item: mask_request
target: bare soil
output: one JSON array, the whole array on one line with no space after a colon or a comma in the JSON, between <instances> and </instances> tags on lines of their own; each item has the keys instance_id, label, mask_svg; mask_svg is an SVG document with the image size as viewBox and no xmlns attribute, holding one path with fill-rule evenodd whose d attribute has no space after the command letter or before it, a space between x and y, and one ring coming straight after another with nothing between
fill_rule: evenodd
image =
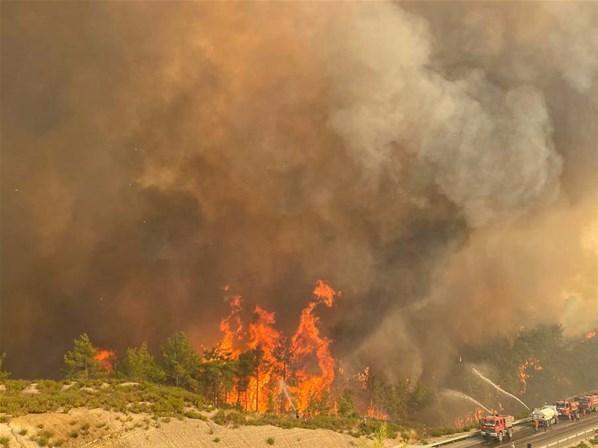
<instances>
[{"instance_id":1,"label":"bare soil","mask_svg":"<svg viewBox=\"0 0 598 448\"><path fill-rule=\"evenodd\" d=\"M373 441L363 438L359 439L329 430L321 429L314 430L298 428L286 429L270 426L257 426L225 427L212 422L195 419L158 419L142 414L126 414L98 409L79 409L71 409L68 413L55 412L42 414L32 414L11 418L8 422L0 423L0 437L8 437L10 448L36 448L40 446L82 447L107 448L141 448L156 447L179 448L218 447L227 448L335 448L372 447ZM39 440L47 437L47 443Z\"/></svg>"}]
</instances>

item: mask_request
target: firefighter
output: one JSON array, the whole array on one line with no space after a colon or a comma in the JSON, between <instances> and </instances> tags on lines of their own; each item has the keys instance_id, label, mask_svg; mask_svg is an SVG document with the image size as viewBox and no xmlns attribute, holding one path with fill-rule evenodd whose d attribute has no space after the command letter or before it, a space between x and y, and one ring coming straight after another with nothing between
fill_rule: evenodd
<instances>
[{"instance_id":1,"label":"firefighter","mask_svg":"<svg viewBox=\"0 0 598 448\"><path fill-rule=\"evenodd\" d=\"M537 432L539 428L539 419L535 419L533 420L534 428L535 432Z\"/></svg>"}]
</instances>

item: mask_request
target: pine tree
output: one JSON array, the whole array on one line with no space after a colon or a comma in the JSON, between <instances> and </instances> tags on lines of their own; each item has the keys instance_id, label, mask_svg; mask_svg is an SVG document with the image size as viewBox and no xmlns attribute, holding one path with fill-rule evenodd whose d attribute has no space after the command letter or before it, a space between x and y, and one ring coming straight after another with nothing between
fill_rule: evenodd
<instances>
[{"instance_id":1,"label":"pine tree","mask_svg":"<svg viewBox=\"0 0 598 448\"><path fill-rule=\"evenodd\" d=\"M256 372L258 365L256 355L256 351L252 350L248 350L241 353L238 358L237 375L237 389L239 394L237 397L237 406L240 406L240 394L244 393L246 398L245 403L245 409L248 409L247 396L247 392L250 380L250 379Z\"/></svg>"},{"instance_id":2,"label":"pine tree","mask_svg":"<svg viewBox=\"0 0 598 448\"><path fill-rule=\"evenodd\" d=\"M199 374L199 382L202 393L207 397L210 398L215 406L219 405L221 398L226 403L228 399L228 391L232 388L237 369L237 362L230 357L228 353L223 352L216 347L210 350L205 350L202 357L198 370Z\"/></svg>"},{"instance_id":3,"label":"pine tree","mask_svg":"<svg viewBox=\"0 0 598 448\"><path fill-rule=\"evenodd\" d=\"M89 338L88 334L83 334L74 340L74 346L72 350L67 352L64 356L65 369L67 377L72 378L86 379L95 378L102 376L106 373L99 361L95 359L96 350Z\"/></svg>"},{"instance_id":4,"label":"pine tree","mask_svg":"<svg viewBox=\"0 0 598 448\"><path fill-rule=\"evenodd\" d=\"M182 386L192 388L196 387L196 381L194 377L198 370L199 364L199 357L186 336L183 332L178 332L167 340L163 346L161 351L162 357L162 363L166 378L172 382L177 386Z\"/></svg>"},{"instance_id":5,"label":"pine tree","mask_svg":"<svg viewBox=\"0 0 598 448\"><path fill-rule=\"evenodd\" d=\"M157 364L154 358L147 348L147 344L144 342L141 346L137 347L128 348L121 369L126 377L139 381L148 381L159 382L165 380L165 373Z\"/></svg>"},{"instance_id":6,"label":"pine tree","mask_svg":"<svg viewBox=\"0 0 598 448\"><path fill-rule=\"evenodd\" d=\"M6 354L4 353L0 353L0 380L2 380L7 379L10 375L10 373L9 372L4 370L4 363L6 356Z\"/></svg>"},{"instance_id":7,"label":"pine tree","mask_svg":"<svg viewBox=\"0 0 598 448\"><path fill-rule=\"evenodd\" d=\"M340 415L344 417L348 417L356 415L353 400L353 395L351 390L347 389L339 396L338 407L339 416Z\"/></svg>"}]
</instances>

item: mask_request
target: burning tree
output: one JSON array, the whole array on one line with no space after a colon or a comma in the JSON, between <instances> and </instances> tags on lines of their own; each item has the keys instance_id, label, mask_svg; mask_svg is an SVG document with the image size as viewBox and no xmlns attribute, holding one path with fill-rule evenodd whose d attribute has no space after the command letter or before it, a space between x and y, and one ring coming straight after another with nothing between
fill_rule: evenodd
<instances>
[{"instance_id":1,"label":"burning tree","mask_svg":"<svg viewBox=\"0 0 598 448\"><path fill-rule=\"evenodd\" d=\"M96 378L106 374L106 369L102 362L102 358L98 358L99 354L103 356L93 345L88 335L84 333L74 340L74 345L73 349L67 352L64 356L65 369L67 377L85 379Z\"/></svg>"},{"instance_id":2,"label":"burning tree","mask_svg":"<svg viewBox=\"0 0 598 448\"><path fill-rule=\"evenodd\" d=\"M275 313L258 306L254 309L253 318L245 330L240 315L242 308L242 299L239 295L232 296L229 302L231 313L221 321L220 326L223 336L218 346L218 352L225 353L237 362L237 379L226 399L229 404L240 406L242 396L245 408L261 412L274 409L274 396L280 399L279 410L284 411L289 406L294 410L303 412L313 407L313 402L324 400L334 380L336 362L330 352L330 340L320 335L319 319L314 313L316 307L321 304L331 308L338 293L323 280L318 280L313 291L313 298L302 311L298 327L292 337L288 338L275 328ZM312 372L317 367L319 373Z\"/></svg>"},{"instance_id":3,"label":"burning tree","mask_svg":"<svg viewBox=\"0 0 598 448\"><path fill-rule=\"evenodd\" d=\"M198 377L200 388L204 396L211 399L216 406L227 402L230 391L234 385L234 381L238 374L238 362L232 359L228 353L222 351L218 348L204 351L203 355L200 361L198 372Z\"/></svg>"},{"instance_id":4,"label":"burning tree","mask_svg":"<svg viewBox=\"0 0 598 448\"><path fill-rule=\"evenodd\" d=\"M528 380L532 377L532 372L536 372L544 370L542 366L537 358L532 357L527 359L522 363L518 367L518 376L520 384L520 394L525 394L527 390L527 384Z\"/></svg>"}]
</instances>

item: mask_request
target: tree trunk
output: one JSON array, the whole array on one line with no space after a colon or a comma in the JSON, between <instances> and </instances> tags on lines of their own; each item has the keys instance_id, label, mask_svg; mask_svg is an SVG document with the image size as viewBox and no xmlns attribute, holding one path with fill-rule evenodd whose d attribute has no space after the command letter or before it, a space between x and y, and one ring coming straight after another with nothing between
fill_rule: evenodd
<instances>
[{"instance_id":1,"label":"tree trunk","mask_svg":"<svg viewBox=\"0 0 598 448\"><path fill-rule=\"evenodd\" d=\"M285 395L283 388L286 387L286 363L287 362L283 363L282 382L281 387L281 391L280 414L284 413Z\"/></svg>"},{"instance_id":2,"label":"tree trunk","mask_svg":"<svg viewBox=\"0 0 598 448\"><path fill-rule=\"evenodd\" d=\"M256 371L256 400L255 407L256 407L255 411L258 412L259 410L259 371L260 370Z\"/></svg>"}]
</instances>

